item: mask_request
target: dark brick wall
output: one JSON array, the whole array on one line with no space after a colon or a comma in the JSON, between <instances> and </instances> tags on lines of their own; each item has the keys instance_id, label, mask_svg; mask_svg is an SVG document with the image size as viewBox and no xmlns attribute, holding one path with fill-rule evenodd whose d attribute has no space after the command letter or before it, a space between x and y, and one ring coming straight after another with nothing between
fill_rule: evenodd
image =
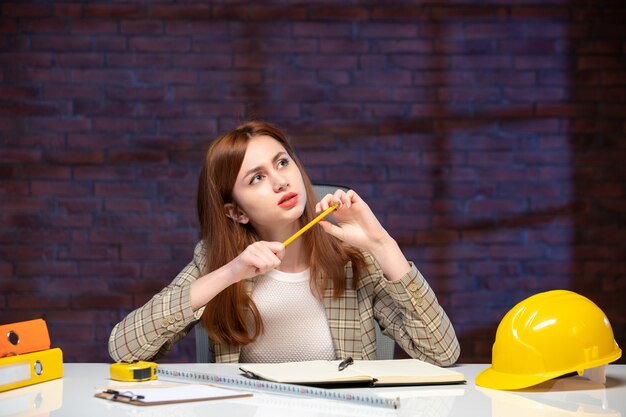
<instances>
[{"instance_id":1,"label":"dark brick wall","mask_svg":"<svg viewBox=\"0 0 626 417\"><path fill-rule=\"evenodd\" d=\"M348 184L364 196L392 234L428 278L453 321L462 343L462 361L489 362L495 329L502 315L522 298L547 289L572 288L596 302L608 315L619 343L626 346L626 222L626 120L626 7L622 1L508 0L425 2L324 1L223 2L187 1L20 1L2 1L0 12L0 322L43 317L48 321L53 343L62 348L68 361L108 361L107 338L114 323L166 285L190 259L198 231L194 210L196 176L206 144L219 133L252 116L274 122L290 134L314 181ZM170 361L192 361L195 353L191 336L166 358Z\"/></svg>"}]
</instances>

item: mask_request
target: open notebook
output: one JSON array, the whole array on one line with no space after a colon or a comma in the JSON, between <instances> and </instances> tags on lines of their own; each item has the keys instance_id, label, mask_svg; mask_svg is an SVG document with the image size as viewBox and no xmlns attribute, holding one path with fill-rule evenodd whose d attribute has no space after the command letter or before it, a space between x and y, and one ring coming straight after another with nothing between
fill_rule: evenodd
<instances>
[{"instance_id":1,"label":"open notebook","mask_svg":"<svg viewBox=\"0 0 626 417\"><path fill-rule=\"evenodd\" d=\"M354 384L374 386L395 385L416 385L465 383L464 374L414 359L398 359L396 360L356 360L342 371L338 371L338 366L341 361L316 361L252 364L243 364L239 367L247 376L275 382L317 386L347 384Z\"/></svg>"}]
</instances>

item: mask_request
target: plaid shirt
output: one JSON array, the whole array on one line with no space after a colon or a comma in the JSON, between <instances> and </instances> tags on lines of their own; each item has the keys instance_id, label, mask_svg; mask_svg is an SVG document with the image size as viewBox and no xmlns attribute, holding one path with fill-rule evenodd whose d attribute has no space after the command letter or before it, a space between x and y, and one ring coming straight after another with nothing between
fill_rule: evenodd
<instances>
[{"instance_id":1,"label":"plaid shirt","mask_svg":"<svg viewBox=\"0 0 626 417\"><path fill-rule=\"evenodd\" d=\"M346 265L346 290L340 298L332 298L332 281L324 293L323 300L337 358L376 359L376 336L374 319L378 321L384 333L392 338L412 357L442 366L453 365L460 353L460 347L450 321L427 282L413 263L407 274L397 281L391 282L386 279L374 258L366 253L367 269L360 280L357 290L352 289L352 269L350 265ZM109 351L112 358L117 361L154 360L166 354L176 342L184 337L203 315L204 307L193 313L190 302L191 283L200 277L206 262L201 243L197 243L194 253L194 258L172 282L143 306L135 310L114 327L109 339ZM239 362L239 347L221 344L213 344L215 362ZM254 279L247 281L247 291L252 292Z\"/></svg>"}]
</instances>

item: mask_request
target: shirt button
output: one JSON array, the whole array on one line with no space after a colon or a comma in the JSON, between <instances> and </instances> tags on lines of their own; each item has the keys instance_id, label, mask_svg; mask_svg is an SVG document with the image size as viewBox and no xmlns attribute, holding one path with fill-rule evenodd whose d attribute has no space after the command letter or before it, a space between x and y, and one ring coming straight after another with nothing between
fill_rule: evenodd
<instances>
[{"instance_id":1,"label":"shirt button","mask_svg":"<svg viewBox=\"0 0 626 417\"><path fill-rule=\"evenodd\" d=\"M422 306L423 302L423 298L417 298L415 301L417 306Z\"/></svg>"},{"instance_id":2,"label":"shirt button","mask_svg":"<svg viewBox=\"0 0 626 417\"><path fill-rule=\"evenodd\" d=\"M417 283L413 282L408 286L408 290L412 292L416 292L418 289Z\"/></svg>"},{"instance_id":3,"label":"shirt button","mask_svg":"<svg viewBox=\"0 0 626 417\"><path fill-rule=\"evenodd\" d=\"M179 312L175 314L175 319L179 321L182 320L183 316L182 313Z\"/></svg>"},{"instance_id":4,"label":"shirt button","mask_svg":"<svg viewBox=\"0 0 626 417\"><path fill-rule=\"evenodd\" d=\"M161 327L166 328L168 325L168 321L166 319L162 319L164 320L161 320Z\"/></svg>"},{"instance_id":5,"label":"shirt button","mask_svg":"<svg viewBox=\"0 0 626 417\"><path fill-rule=\"evenodd\" d=\"M174 324L176 320L175 319L173 316L169 316L167 320L169 324Z\"/></svg>"}]
</instances>

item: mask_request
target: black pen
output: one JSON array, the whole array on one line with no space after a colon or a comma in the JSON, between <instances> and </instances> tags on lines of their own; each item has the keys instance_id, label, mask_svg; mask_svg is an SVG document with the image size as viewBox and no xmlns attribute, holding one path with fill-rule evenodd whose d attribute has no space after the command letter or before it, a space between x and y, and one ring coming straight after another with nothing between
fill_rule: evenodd
<instances>
[{"instance_id":1,"label":"black pen","mask_svg":"<svg viewBox=\"0 0 626 417\"><path fill-rule=\"evenodd\" d=\"M141 400L145 398L143 395L136 395L131 392L132 391L127 391L121 392L116 390L110 389L106 389L103 393L111 395L113 400L122 399L126 400L127 401L134 401Z\"/></svg>"},{"instance_id":2,"label":"black pen","mask_svg":"<svg viewBox=\"0 0 626 417\"><path fill-rule=\"evenodd\" d=\"M353 358L351 357L347 357L347 358L341 361L338 366L338 371L342 371L348 367L350 365L354 363Z\"/></svg>"}]
</instances>

